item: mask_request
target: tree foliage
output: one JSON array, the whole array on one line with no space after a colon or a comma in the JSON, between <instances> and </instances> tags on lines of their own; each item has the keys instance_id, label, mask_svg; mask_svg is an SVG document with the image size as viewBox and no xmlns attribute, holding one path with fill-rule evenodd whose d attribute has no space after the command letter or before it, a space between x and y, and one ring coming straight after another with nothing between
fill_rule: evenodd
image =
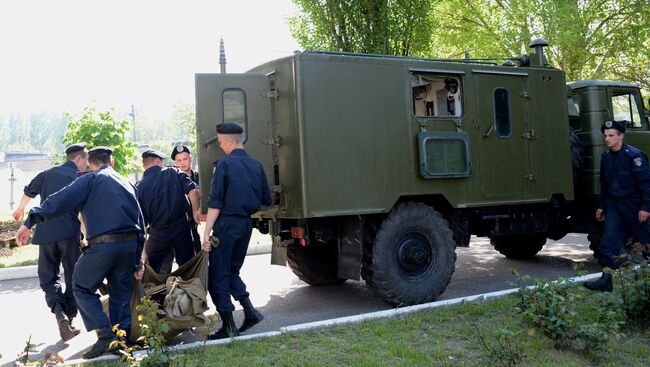
<instances>
[{"instance_id":1,"label":"tree foliage","mask_svg":"<svg viewBox=\"0 0 650 367\"><path fill-rule=\"evenodd\" d=\"M136 144L126 139L129 129L129 123L125 120L118 121L115 117L113 109L105 112L97 112L95 108L91 107L85 107L80 117L67 114L69 120L67 131L63 137L62 142L65 146L80 142L86 142L89 149L98 146L107 146L113 149L113 157L115 161L114 169L122 175L126 175L134 170L136 162L135 154L136 150Z\"/></svg>"},{"instance_id":2,"label":"tree foliage","mask_svg":"<svg viewBox=\"0 0 650 367\"><path fill-rule=\"evenodd\" d=\"M429 43L432 29L431 20L432 0L293 0L299 9L299 14L289 19L289 26L292 34L303 48L315 50L366 53L395 55L421 55L430 49Z\"/></svg>"},{"instance_id":3,"label":"tree foliage","mask_svg":"<svg viewBox=\"0 0 650 367\"><path fill-rule=\"evenodd\" d=\"M472 57L514 56L528 51L527 45L534 37L548 40L547 57L550 63L566 72L568 80L612 78L637 83L645 89L649 87L650 80L647 66L650 61L650 8L648 0L449 0L435 3L433 12L437 26L433 34L431 55L449 57L460 57L465 49L469 49Z\"/></svg>"}]
</instances>

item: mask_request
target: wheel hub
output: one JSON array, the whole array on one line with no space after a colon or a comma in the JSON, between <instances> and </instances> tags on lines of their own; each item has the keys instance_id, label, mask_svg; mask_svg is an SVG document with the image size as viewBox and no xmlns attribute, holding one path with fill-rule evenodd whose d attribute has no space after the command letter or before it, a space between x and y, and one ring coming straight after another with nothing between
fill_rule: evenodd
<instances>
[{"instance_id":1,"label":"wheel hub","mask_svg":"<svg viewBox=\"0 0 650 367\"><path fill-rule=\"evenodd\" d=\"M416 233L410 233L402 238L397 248L397 259L400 267L406 277L416 278L426 273L432 265L433 257L432 247L426 237Z\"/></svg>"}]
</instances>

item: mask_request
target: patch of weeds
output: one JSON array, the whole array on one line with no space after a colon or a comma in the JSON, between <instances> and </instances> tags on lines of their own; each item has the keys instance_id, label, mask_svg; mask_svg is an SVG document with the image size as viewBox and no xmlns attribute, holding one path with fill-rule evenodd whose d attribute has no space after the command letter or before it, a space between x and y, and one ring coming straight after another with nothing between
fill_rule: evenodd
<instances>
[{"instance_id":1,"label":"patch of weeds","mask_svg":"<svg viewBox=\"0 0 650 367\"><path fill-rule=\"evenodd\" d=\"M647 261L643 261L641 264L627 266L616 272L615 279L620 285L621 308L627 320L629 327L640 329L647 328L650 324L650 272Z\"/></svg>"},{"instance_id":2,"label":"patch of weeds","mask_svg":"<svg viewBox=\"0 0 650 367\"><path fill-rule=\"evenodd\" d=\"M525 359L525 355L521 343L522 331L514 331L507 328L499 328L493 331L488 339L481 331L475 322L474 326L482 347L488 354L490 361L497 366L517 366L523 363Z\"/></svg>"},{"instance_id":3,"label":"patch of weeds","mask_svg":"<svg viewBox=\"0 0 650 367\"><path fill-rule=\"evenodd\" d=\"M606 350L609 346L611 341L620 337L620 328L623 323L617 303L616 298L610 294L599 295L602 299L598 302L587 302L584 291L578 291L575 284L564 278L559 278L555 281L536 280L534 288L521 287L518 292L519 297L516 309L523 315L524 323L530 327L529 333L533 334L538 330L544 335L551 339L556 349L572 349L593 356ZM522 283L530 279L528 276L522 276L514 272ZM593 298L592 292L589 298Z\"/></svg>"}]
</instances>

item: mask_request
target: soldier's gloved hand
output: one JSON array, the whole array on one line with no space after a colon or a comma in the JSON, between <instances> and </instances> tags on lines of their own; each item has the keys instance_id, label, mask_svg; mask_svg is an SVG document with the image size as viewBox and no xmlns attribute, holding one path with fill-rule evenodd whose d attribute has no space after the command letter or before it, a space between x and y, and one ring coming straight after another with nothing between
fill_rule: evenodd
<instances>
[{"instance_id":1,"label":"soldier's gloved hand","mask_svg":"<svg viewBox=\"0 0 650 367\"><path fill-rule=\"evenodd\" d=\"M640 223L642 223L646 222L649 216L650 216L650 212L645 211L641 210L640 210L638 214L638 219Z\"/></svg>"}]
</instances>

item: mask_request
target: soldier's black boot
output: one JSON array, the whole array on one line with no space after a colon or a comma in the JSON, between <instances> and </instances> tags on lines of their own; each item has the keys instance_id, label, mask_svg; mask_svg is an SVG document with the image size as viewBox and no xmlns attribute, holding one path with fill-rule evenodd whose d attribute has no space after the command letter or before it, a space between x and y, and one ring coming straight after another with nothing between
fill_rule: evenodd
<instances>
[{"instance_id":1,"label":"soldier's black boot","mask_svg":"<svg viewBox=\"0 0 650 367\"><path fill-rule=\"evenodd\" d=\"M264 317L258 310L254 308L249 298L250 297L246 297L239 300L239 301L242 306L244 310L245 316L244 321L240 328L239 327L239 332L243 332L249 329L264 319Z\"/></svg>"},{"instance_id":2,"label":"soldier's black boot","mask_svg":"<svg viewBox=\"0 0 650 367\"><path fill-rule=\"evenodd\" d=\"M100 356L106 353L115 351L119 349L119 345L115 343L111 345L113 342L117 342L117 337L113 333L110 328L106 328L96 329L98 339L96 343L86 352L82 355L84 359L92 359Z\"/></svg>"},{"instance_id":3,"label":"soldier's black boot","mask_svg":"<svg viewBox=\"0 0 650 367\"><path fill-rule=\"evenodd\" d=\"M220 316L222 320L222 327L216 332L208 336L208 339L212 340L233 337L240 335L234 321L232 312L219 312Z\"/></svg>"},{"instance_id":4,"label":"soldier's black boot","mask_svg":"<svg viewBox=\"0 0 650 367\"><path fill-rule=\"evenodd\" d=\"M612 275L609 273L603 272L600 278L596 280L591 281L587 281L583 283L584 287L589 288L587 289L607 292L612 292L613 288Z\"/></svg>"},{"instance_id":5,"label":"soldier's black boot","mask_svg":"<svg viewBox=\"0 0 650 367\"><path fill-rule=\"evenodd\" d=\"M80 333L80 331L72 327L71 321L67 317L61 304L57 304L53 307L53 311L55 315L61 339L64 341L68 341Z\"/></svg>"}]
</instances>

